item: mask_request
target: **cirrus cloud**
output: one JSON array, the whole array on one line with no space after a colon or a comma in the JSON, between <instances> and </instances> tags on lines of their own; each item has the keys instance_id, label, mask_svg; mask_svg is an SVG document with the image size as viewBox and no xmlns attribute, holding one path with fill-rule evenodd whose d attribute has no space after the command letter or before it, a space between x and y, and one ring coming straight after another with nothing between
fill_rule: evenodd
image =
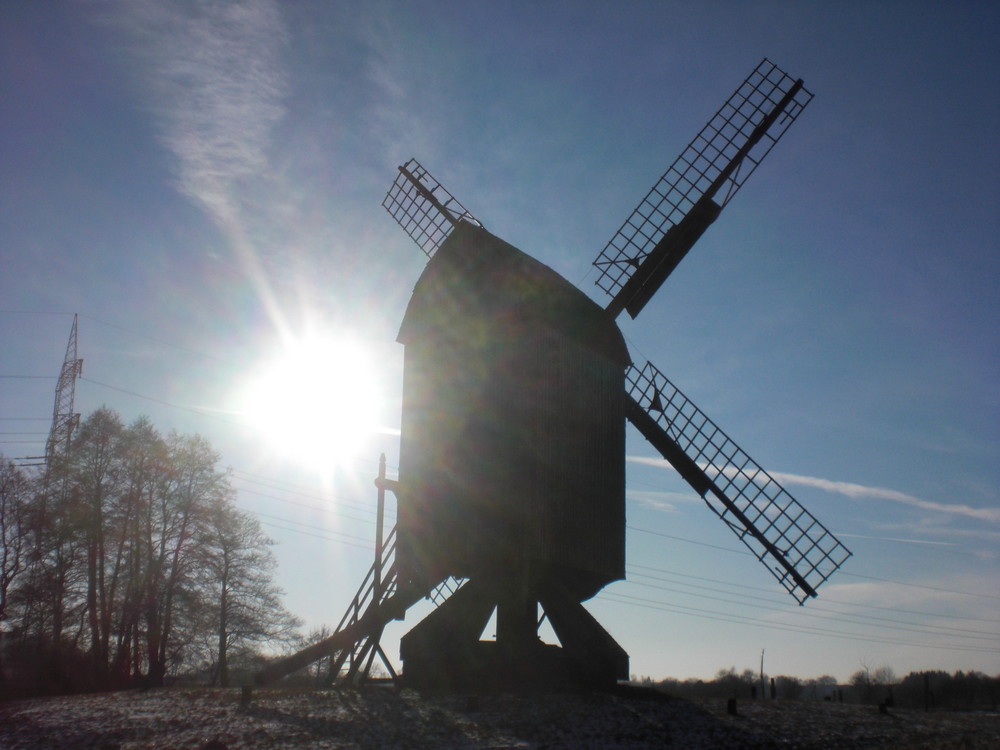
<instances>
[{"instance_id":1,"label":"cirrus cloud","mask_svg":"<svg viewBox=\"0 0 1000 750\"><path fill-rule=\"evenodd\" d=\"M865 498L890 501L930 511L963 516L993 523L1000 523L1000 509L975 507L962 504L947 504L925 500L903 492L886 488L780 472L771 472L770 476L783 485L794 486L806 486L838 494L855 499ZM661 468L673 469L665 459L636 456L627 456L629 462Z\"/></svg>"}]
</instances>

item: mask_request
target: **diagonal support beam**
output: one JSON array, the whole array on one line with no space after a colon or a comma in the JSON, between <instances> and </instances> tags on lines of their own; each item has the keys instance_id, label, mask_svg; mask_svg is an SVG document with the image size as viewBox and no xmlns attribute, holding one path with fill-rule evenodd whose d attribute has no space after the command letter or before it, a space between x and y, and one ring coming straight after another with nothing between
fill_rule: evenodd
<instances>
[{"instance_id":1,"label":"diagonal support beam","mask_svg":"<svg viewBox=\"0 0 1000 750\"><path fill-rule=\"evenodd\" d=\"M600 272L596 284L613 298L607 309L614 318L625 309L634 318L749 177L812 98L800 79L795 80L765 58L744 81L681 153L630 215L593 262Z\"/></svg>"},{"instance_id":2,"label":"diagonal support beam","mask_svg":"<svg viewBox=\"0 0 1000 750\"><path fill-rule=\"evenodd\" d=\"M641 368L630 366L626 375L625 413L628 419L693 488L799 603L816 596L816 589L850 557L851 553L840 541L651 364Z\"/></svg>"},{"instance_id":3,"label":"diagonal support beam","mask_svg":"<svg viewBox=\"0 0 1000 750\"><path fill-rule=\"evenodd\" d=\"M704 499L707 493L711 492L735 517L740 527L755 537L772 557L779 563L808 597L816 597L816 592L788 561L783 553L769 540L760 533L742 511L734 504L725 495L700 467L679 448L633 398L629 396L626 399L626 415L629 420L694 489Z\"/></svg>"},{"instance_id":4,"label":"diagonal support beam","mask_svg":"<svg viewBox=\"0 0 1000 750\"><path fill-rule=\"evenodd\" d=\"M254 675L254 683L258 686L263 686L303 668L336 651L349 648L362 639L376 634L390 621L403 618L407 609L424 597L426 592L414 586L401 586L394 595L381 603L374 602L361 618L330 636L266 667Z\"/></svg>"}]
</instances>

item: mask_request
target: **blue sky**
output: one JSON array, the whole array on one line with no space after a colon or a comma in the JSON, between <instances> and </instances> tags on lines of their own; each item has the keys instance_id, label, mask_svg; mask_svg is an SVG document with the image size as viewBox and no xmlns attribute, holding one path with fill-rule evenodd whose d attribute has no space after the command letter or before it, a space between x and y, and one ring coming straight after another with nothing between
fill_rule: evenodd
<instances>
[{"instance_id":1,"label":"blue sky","mask_svg":"<svg viewBox=\"0 0 1000 750\"><path fill-rule=\"evenodd\" d=\"M163 431L201 432L221 451L245 507L258 513L275 540L287 605L314 627L337 622L369 561L363 547L373 535L374 474L379 451L397 464L402 351L394 335L425 258L379 206L398 165L415 155L493 232L549 265L602 302L590 263L646 191L763 56L804 81L816 98L636 321L622 324L635 361L650 359L856 553L804 608L798 606L637 434L628 441L628 581L612 585L587 605L631 654L633 673L708 677L721 667L764 667L773 674L848 676L862 665L1000 671L1000 333L997 121L1000 117L999 9L994 3L588 3L10 2L0 5L0 254L0 449L10 458L41 453L72 313L79 313L84 376L77 386L76 409L85 415L105 403L130 420L147 413ZM359 456L322 467L278 452L244 411L240 391L291 342L320 329L360 341L377 391L376 431L357 437ZM390 641L415 621L416 613L386 636Z\"/></svg>"}]
</instances>

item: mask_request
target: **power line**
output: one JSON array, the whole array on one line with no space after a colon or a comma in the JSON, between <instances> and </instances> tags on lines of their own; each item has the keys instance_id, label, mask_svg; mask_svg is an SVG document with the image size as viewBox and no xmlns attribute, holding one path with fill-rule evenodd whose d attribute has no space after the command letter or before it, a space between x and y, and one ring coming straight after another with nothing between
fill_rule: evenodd
<instances>
[{"instance_id":1,"label":"power line","mask_svg":"<svg viewBox=\"0 0 1000 750\"><path fill-rule=\"evenodd\" d=\"M98 381L88 377L80 377L81 380L115 391L143 399L166 406L186 411L223 422L236 427L245 427L246 425L229 419L221 415L199 409L195 407L190 407L170 402L160 399Z\"/></svg>"},{"instance_id":2,"label":"power line","mask_svg":"<svg viewBox=\"0 0 1000 750\"><path fill-rule=\"evenodd\" d=\"M159 399L98 381L86 378L87 382L91 382L104 387L175 408L180 409L235 425L233 421L212 413ZM627 528L633 531L718 550L741 555L752 556L751 552L713 544L629 525ZM868 576L841 571L842 575L848 575L934 591L995 599L1000 598L986 594L948 589Z\"/></svg>"},{"instance_id":3,"label":"power line","mask_svg":"<svg viewBox=\"0 0 1000 750\"><path fill-rule=\"evenodd\" d=\"M828 610L814 610L808 611L790 610L786 607L742 602L727 598L719 597L653 584L631 581L631 585L651 588L741 606L750 606L762 609L790 614L794 612L794 616L842 622L850 624L899 630L931 635L939 635L980 640L1000 641L1000 634L996 634L945 626L921 626L911 622L865 615L851 615L847 613L835 613ZM738 596L748 599L772 603L762 597L723 591L702 587L707 591L714 591L732 596ZM882 624L878 622L863 622L851 617L856 617L887 622L892 624ZM696 584L683 584L677 584L697 588Z\"/></svg>"},{"instance_id":4,"label":"power line","mask_svg":"<svg viewBox=\"0 0 1000 750\"><path fill-rule=\"evenodd\" d=\"M106 388L164 405L208 417L236 426L243 426L232 420L218 414L191 407L182 406L182 405L159 399L105 383L98 381L88 379L89 381ZM1000 597L990 595L976 592L960 591L900 581L872 576L867 576L860 574L847 573L842 571L843 575L853 576L857 577L905 586L952 594L957 594L987 598L1000 600ZM660 537L732 553L736 553L744 555L752 555L749 552L682 537L632 526L628 526L629 529L636 532L649 534ZM143 337L192 354L222 361L227 361L205 353L179 346L167 341L133 331L123 327L93 318L90 319L101 324ZM267 497L283 502L317 510L321 510L313 506L309 506L303 503L297 503L293 501L259 493L244 488L242 491ZM20 377L26 378L53 379L51 376L8 376L13 378ZM285 519L275 516L270 517L289 523L298 523L289 519ZM872 616L862 615L854 615L860 617L866 617L870 619L884 619L888 620L888 618L876 618ZM341 543L350 544L350 543L342 540L330 539L327 537L320 537ZM296 529L287 529L287 527L276 527L281 528L298 533L306 533ZM942 616L931 613L912 613L915 614L925 614L931 616ZM313 527L303 524L306 528L317 529L317 527ZM304 495L308 497L317 498L317 495ZM656 588L664 588L664 590L673 590L665 587L653 587ZM250 479L244 479L244 481L255 481ZM978 619L976 618L960 618L963 619ZM364 520L355 517L354 520ZM875 627L886 627L879 625L875 625ZM25 419L37 419L35 418L22 418ZM311 534L314 536L320 536L317 534ZM689 586L692 584L680 584ZM2 441L5 442L16 442L14 441ZM647 584L635 584L638 585L649 585ZM37 421L42 421L40 417Z\"/></svg>"},{"instance_id":5,"label":"power line","mask_svg":"<svg viewBox=\"0 0 1000 750\"><path fill-rule=\"evenodd\" d=\"M1000 596L992 595L979 592L971 592L953 589L923 585L866 575L841 571L842 575L865 579L872 580L928 590L950 594L959 594L974 597L978 597L1000 601Z\"/></svg>"},{"instance_id":6,"label":"power line","mask_svg":"<svg viewBox=\"0 0 1000 750\"><path fill-rule=\"evenodd\" d=\"M796 615L831 621L838 621L863 627L891 628L926 635L978 640L999 640L1000 636L995 636L984 632L946 626L935 627L921 626L905 620L893 620L860 614L853 615L862 620L851 619L848 613L846 617L830 616L822 614L802 613L796 611ZM873 634L846 634L841 631L806 626L786 625L776 626L769 622L768 628L817 635L833 635L837 637L877 643L901 643L896 639L889 639ZM620 594L619 596L653 605L657 605L665 611L669 611L696 616L700 613L708 619L714 619L725 622L743 623L743 619L737 619L731 614L681 605L670 606L659 600ZM343 539L336 539L323 535L331 532L327 529L277 516L262 514L266 517L286 523L292 523L303 528L293 528L271 524L278 528L297 533L304 533L338 543L342 543L367 549L369 545L352 543ZM720 601L724 603L747 606L746 604L728 599L636 582L629 582L633 584ZM929 648L980 652L985 650L972 645L937 645L913 643L904 645L924 646ZM885 625L878 622L867 622L863 620L882 620L896 623L893 625ZM783 608L763 606L763 609L775 611L787 611ZM836 615L846 614L823 608L821 611ZM601 599L612 598L616 594L601 595ZM669 573L649 566L641 566L648 569ZM350 539L361 539L351 535L341 535ZM746 598L768 601L762 597L750 597ZM698 584L680 584L696 588ZM630 601L618 601L624 604L634 604ZM703 579L697 576L687 576L696 579ZM722 591L718 593L731 594L732 592ZM655 580L655 576L644 576ZM987 637L976 637L977 633ZM311 533L317 531L323 534Z\"/></svg>"},{"instance_id":7,"label":"power line","mask_svg":"<svg viewBox=\"0 0 1000 750\"><path fill-rule=\"evenodd\" d=\"M944 650L984 653L996 653L994 648L917 643L878 637L844 633L839 631L821 628L800 627L792 625L780 625L773 622L756 618L738 617L727 613L680 605L669 605L658 600L621 594L602 594L597 597L602 600L627 605L735 624L766 629L770 631L776 630L850 640Z\"/></svg>"},{"instance_id":8,"label":"power line","mask_svg":"<svg viewBox=\"0 0 1000 750\"><path fill-rule=\"evenodd\" d=\"M335 543L368 550L370 546L364 538L293 520L285 517L262 513L256 513L264 518L269 520L262 521L263 525L273 528L321 539ZM600 598L606 599L630 606L644 606L648 608L688 615L701 617L722 622L729 622L743 624L747 622L744 618L737 619L728 613L702 609L680 605L670 605L658 600L622 594L609 594ZM880 643L888 643L917 646L938 649L968 651L980 651L985 650L969 646L944 646L938 645L900 642L896 639L889 640L876 636L866 636L858 634L847 634L822 628L813 628L790 625L776 625L771 622L757 626L793 632L818 635L825 635L852 640ZM653 532L649 532L659 536L663 536L691 543L700 544L704 546L717 547L681 537ZM317 510L323 509L279 498L274 498L280 501L311 508ZM740 603L705 595L693 594L693 595L734 604ZM636 585L642 585L669 591L677 591L668 587L654 586L632 582ZM646 566L640 567L670 574L670 571ZM913 632L922 632L935 635L935 631L919 630L904 628ZM849 621L866 627L871 623ZM695 580L703 577L687 575ZM676 592L691 595L691 592L680 591ZM875 623L874 627L887 627ZM944 633L938 633L946 636L952 634ZM767 609L776 609L772 607L763 607ZM736 552L742 552L738 550L730 550ZM620 597L616 601L615 596ZM757 622L765 622L757 619Z\"/></svg>"},{"instance_id":9,"label":"power line","mask_svg":"<svg viewBox=\"0 0 1000 750\"><path fill-rule=\"evenodd\" d=\"M245 423L233 420L223 415L193 407L186 406L136 392L89 378L81 376L80 379L108 389L165 406L185 411L216 420L234 427L244 428L250 426ZM356 463L362 462L370 466L377 466L377 462L364 459L355 458L351 460Z\"/></svg>"},{"instance_id":10,"label":"power line","mask_svg":"<svg viewBox=\"0 0 1000 750\"><path fill-rule=\"evenodd\" d=\"M370 541L364 537L348 534L334 530L282 517L264 513L254 514L276 521L304 528L313 531L329 535L336 535L333 537L324 537L331 541L358 546L363 546L366 548L373 548L374 540ZM289 531L295 531L298 529L288 528Z\"/></svg>"},{"instance_id":11,"label":"power line","mask_svg":"<svg viewBox=\"0 0 1000 750\"><path fill-rule=\"evenodd\" d=\"M215 419L236 426L243 426L219 415L159 399L88 378L80 378L103 387L157 403ZM841 575L851 576L911 587L953 594L957 594L999 600L1000 597L987 594L936 587L853 573L845 571L840 571ZM629 525L628 529L637 532L674 540L740 555L753 556L750 552L682 537ZM1 441L11 443L21 441Z\"/></svg>"},{"instance_id":12,"label":"power line","mask_svg":"<svg viewBox=\"0 0 1000 750\"><path fill-rule=\"evenodd\" d=\"M926 635L937 635L945 637L979 640L1000 640L1000 636L985 632L947 626L924 626L905 620L896 620L861 614L844 613L817 607L819 611L827 614L805 613L794 611L797 616L807 617L836 622L842 622L863 627L889 628L897 631L901 630ZM751 604L730 599L674 589L669 587L630 581L632 585L643 586L722 602L739 606L756 606L768 610L782 612L787 612L786 608ZM309 530L327 533L331 533L328 529L278 516L267 514L260 514L266 517L286 523L291 523ZM838 631L832 631L822 628L811 628L807 626L797 626L791 625L783 628L795 632L812 633L817 634L836 633L843 637L848 637ZM898 641L890 641L876 635L865 636L853 633L852 638L874 642L886 643ZM343 539L335 539L328 536L321 537L337 543L345 543L367 549L369 545L363 544L351 544ZM976 650L974 646L931 646L935 648L947 648L965 650ZM774 602L763 597L756 597L748 595L737 594L745 598L754 599L766 602ZM284 526L275 526L282 529L293 532L304 533L301 529ZM649 603L667 605L659 600L645 599ZM344 538L362 540L357 536L342 534ZM722 616L736 617L727 613L720 613L710 610L706 610ZM664 571L647 566L640 566L647 569L651 569L670 574L670 571ZM883 624L879 622L868 622L864 620L881 620L892 624ZM699 588L698 584L682 584L692 588ZM672 606L695 610L699 609L680 605ZM642 574L637 574L655 580L656 577ZM694 579L707 580L697 576L686 576ZM732 594L733 592L714 590L725 594ZM739 620L724 619L728 622L739 622ZM314 506L305 506L318 510L323 510ZM707 587L701 586L704 590L713 590ZM640 597L630 597L634 599L643 599ZM725 582L719 582L731 586ZM850 619L853 617L861 619ZM292 501L286 501L297 504ZM314 536L318 534L309 534Z\"/></svg>"},{"instance_id":13,"label":"power line","mask_svg":"<svg viewBox=\"0 0 1000 750\"><path fill-rule=\"evenodd\" d=\"M208 359L210 359L237 367L236 363L216 355L182 346L163 339L133 330L120 325L108 322L82 313L81 317L96 323L128 333L172 348L181 351Z\"/></svg>"},{"instance_id":14,"label":"power line","mask_svg":"<svg viewBox=\"0 0 1000 750\"><path fill-rule=\"evenodd\" d=\"M269 521L261 521L262 525L272 528L275 528L294 533L305 535L348 546L362 548L368 550L372 550L372 544L365 545L340 539L335 539L326 535L300 529L291 528Z\"/></svg>"},{"instance_id":15,"label":"power line","mask_svg":"<svg viewBox=\"0 0 1000 750\"><path fill-rule=\"evenodd\" d=\"M182 346L169 341L85 314L79 313L79 317L120 331L168 346L172 348L202 357L230 364L236 364L216 355ZM67 316L75 314L73 313L54 311L6 310L0 310L0 314L7 314Z\"/></svg>"},{"instance_id":16,"label":"power line","mask_svg":"<svg viewBox=\"0 0 1000 750\"><path fill-rule=\"evenodd\" d=\"M234 470L233 475L235 479L264 487L270 489L322 502L332 500L338 503L349 505L365 512L373 512L369 504L363 503L336 493L318 494L310 490L299 489L303 485L262 476L239 470Z\"/></svg>"},{"instance_id":17,"label":"power line","mask_svg":"<svg viewBox=\"0 0 1000 750\"><path fill-rule=\"evenodd\" d=\"M742 555L755 557L752 553L747 551L708 543L664 533L641 528L627 524L627 529L641 533L643 533L696 545Z\"/></svg>"},{"instance_id":18,"label":"power line","mask_svg":"<svg viewBox=\"0 0 1000 750\"><path fill-rule=\"evenodd\" d=\"M333 512L340 517L365 523L374 523L375 518L362 518L344 513L336 508L326 508L298 502L244 488L236 488L242 493L250 494L278 501L287 504L318 512Z\"/></svg>"},{"instance_id":19,"label":"power line","mask_svg":"<svg viewBox=\"0 0 1000 750\"><path fill-rule=\"evenodd\" d=\"M954 594L991 599L1000 601L1000 596L991 595L979 592L972 592L954 589L949 589L865 575L839 570L838 575L850 576L910 587L923 589L943 593ZM719 550L734 554L756 557L753 553L746 551L685 538L628 525L627 529L638 532L671 539L687 543Z\"/></svg>"},{"instance_id":20,"label":"power line","mask_svg":"<svg viewBox=\"0 0 1000 750\"><path fill-rule=\"evenodd\" d=\"M71 312L53 311L21 310L5 310L0 310L0 314L12 314L33 315L66 316L75 315Z\"/></svg>"},{"instance_id":21,"label":"power line","mask_svg":"<svg viewBox=\"0 0 1000 750\"><path fill-rule=\"evenodd\" d=\"M994 624L997 620L940 613L912 610L868 604L863 604L836 599L824 596L822 601L828 604L838 604L865 609L872 609L896 613L911 614L946 619L953 619ZM728 581L694 575L689 573L669 570L630 562L628 567L649 570L670 575L715 583L738 588L759 591L770 594L774 592L774 589L744 584L734 584ZM810 608L816 610L830 611L837 614L837 610L830 610L819 604L811 603ZM781 601L785 601L782 597Z\"/></svg>"}]
</instances>

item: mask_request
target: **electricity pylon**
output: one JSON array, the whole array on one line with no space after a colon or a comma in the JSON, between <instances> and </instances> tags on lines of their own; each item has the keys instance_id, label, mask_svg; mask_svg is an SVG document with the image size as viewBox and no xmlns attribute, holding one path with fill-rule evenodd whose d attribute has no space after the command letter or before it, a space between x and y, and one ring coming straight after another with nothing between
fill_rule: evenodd
<instances>
[{"instance_id":1,"label":"electricity pylon","mask_svg":"<svg viewBox=\"0 0 1000 750\"><path fill-rule=\"evenodd\" d=\"M73 430L79 425L80 415L74 412L75 382L82 372L82 359L77 358L77 315L74 315L72 327L56 389L52 424L46 444L45 457L46 463L50 463L57 454L68 451Z\"/></svg>"}]
</instances>

